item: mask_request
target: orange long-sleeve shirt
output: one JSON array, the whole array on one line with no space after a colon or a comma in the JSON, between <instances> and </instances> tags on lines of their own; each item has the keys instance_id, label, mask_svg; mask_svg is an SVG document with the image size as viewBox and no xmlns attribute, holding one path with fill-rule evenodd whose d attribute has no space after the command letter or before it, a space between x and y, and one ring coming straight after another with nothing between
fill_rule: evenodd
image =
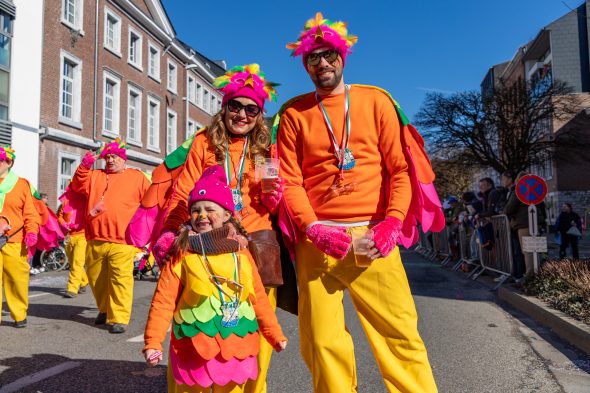
<instances>
[{"instance_id":1,"label":"orange long-sleeve shirt","mask_svg":"<svg viewBox=\"0 0 590 393\"><path fill-rule=\"evenodd\" d=\"M64 213L64 204L60 205L56 214L59 224L65 234L72 236L84 233L83 223L80 229L74 230L70 229L70 225L72 224L71 219L71 213Z\"/></svg>"},{"instance_id":2,"label":"orange long-sleeve shirt","mask_svg":"<svg viewBox=\"0 0 590 393\"><path fill-rule=\"evenodd\" d=\"M73 190L87 197L86 211L90 212L104 194L104 211L95 217L87 214L85 218L85 232L87 240L99 240L122 244L126 244L125 231L145 192L150 184L148 178L138 170L128 168L121 172L108 174L102 170L92 170L80 165L77 169L71 183Z\"/></svg>"},{"instance_id":3,"label":"orange long-sleeve shirt","mask_svg":"<svg viewBox=\"0 0 590 393\"><path fill-rule=\"evenodd\" d=\"M16 243L22 242L26 233L39 233L40 217L34 205L30 185L26 179L19 178L12 190L6 194L3 208L0 214L8 218L12 229L6 234L9 236L14 233L14 235L7 242ZM16 232L20 227L24 227L21 231ZM0 178L0 184L5 179Z\"/></svg>"},{"instance_id":4,"label":"orange long-sleeve shirt","mask_svg":"<svg viewBox=\"0 0 590 393\"><path fill-rule=\"evenodd\" d=\"M191 292L191 288L186 287L186 278L182 279L175 271L177 263L184 263L185 259L176 262L168 263L163 267L152 301L146 325L144 336L144 350L153 349L162 350L162 344L164 340L178 302L184 290ZM248 250L241 250L240 255L246 258L251 267L255 299L253 306L260 332L273 347L281 341L287 340L279 324L275 313L270 304L254 261ZM189 265L187 275L195 275ZM227 254L230 259L232 254Z\"/></svg>"},{"instance_id":5,"label":"orange long-sleeve shirt","mask_svg":"<svg viewBox=\"0 0 590 393\"><path fill-rule=\"evenodd\" d=\"M179 178L168 209L168 215L165 219L164 229L175 230L185 221L189 218L189 214L187 204L188 196L206 168L218 164L213 150L205 133L201 133L195 137L185 164ZM248 232L253 232L265 229L272 229L269 210L260 202L260 183L255 180L255 164L251 159L246 158L241 188L244 208L239 212L241 216L241 223ZM234 175L235 169L239 164L244 145L245 138L231 138L229 152L232 178L230 184L230 188L236 188L238 180Z\"/></svg>"},{"instance_id":6,"label":"orange long-sleeve shirt","mask_svg":"<svg viewBox=\"0 0 590 393\"><path fill-rule=\"evenodd\" d=\"M356 167L344 172L344 184L355 182L356 188L351 194L334 197L329 196L330 187L339 174L335 152L325 122L314 93L308 94L292 104L281 117L278 135L278 149L281 162L281 172L285 179L285 190L283 196L290 212L300 230L304 232L310 224L316 221L356 222L380 220L387 216L392 216L404 221L411 199L411 187L400 137L400 123L395 109L389 98L383 93L370 87L352 86L350 90L350 108L351 130L349 146L356 160ZM344 107L345 93L322 97L322 102L328 113L337 141L341 143L344 131Z\"/></svg>"}]
</instances>

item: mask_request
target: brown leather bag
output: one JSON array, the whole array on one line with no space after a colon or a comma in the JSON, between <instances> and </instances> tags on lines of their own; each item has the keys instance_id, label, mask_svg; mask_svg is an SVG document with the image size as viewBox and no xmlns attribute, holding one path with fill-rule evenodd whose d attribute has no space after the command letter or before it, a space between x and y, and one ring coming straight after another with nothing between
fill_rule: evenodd
<instances>
[{"instance_id":1,"label":"brown leather bag","mask_svg":"<svg viewBox=\"0 0 590 393\"><path fill-rule=\"evenodd\" d=\"M262 280L263 285L267 287L277 287L283 285L283 281L281 265L281 261L280 246L278 241L276 232L272 230L260 230L250 234L249 249L255 261L257 268Z\"/></svg>"}]
</instances>

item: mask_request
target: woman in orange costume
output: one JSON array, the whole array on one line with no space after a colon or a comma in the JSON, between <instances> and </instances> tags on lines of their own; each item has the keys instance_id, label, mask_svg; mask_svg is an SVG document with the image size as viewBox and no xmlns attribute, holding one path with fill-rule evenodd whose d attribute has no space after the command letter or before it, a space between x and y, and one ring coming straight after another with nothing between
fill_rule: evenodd
<instances>
[{"instance_id":1,"label":"woman in orange costume","mask_svg":"<svg viewBox=\"0 0 590 393\"><path fill-rule=\"evenodd\" d=\"M30 185L28 181L17 176L11 169L14 163L15 151L8 146L0 147L0 216L4 218L5 224L1 234L8 237L6 244L0 249L0 298L3 288L11 316L15 321L15 326L21 328L27 326L28 293L29 283L29 265L27 261L27 248L34 253L34 248L37 242L40 218L34 204Z\"/></svg>"},{"instance_id":2,"label":"woman in orange costume","mask_svg":"<svg viewBox=\"0 0 590 393\"><path fill-rule=\"evenodd\" d=\"M187 196L206 168L219 164L224 167L236 208L235 215L251 236L263 233L269 236L275 243L267 254L268 258L258 258L256 262L262 272L264 263L272 263L275 270L280 270L279 246L272 227L270 214L275 212L282 195L282 178L277 178L273 184L273 192L262 192L261 185L255 173L255 163L269 155L270 140L270 131L264 121L263 113L265 100L275 98L274 84L267 82L257 63L233 68L223 76L215 80L215 84L224 94L221 111L213 118L209 127L195 136L167 206L163 226L164 232L154 247L154 255L157 260L162 260L169 250L178 228L187 218ZM272 352L272 348L265 340L261 340L261 348L258 361L260 369L258 380L247 383L245 392L266 392L266 375ZM269 285L262 279L274 310L276 307L276 288Z\"/></svg>"}]
</instances>

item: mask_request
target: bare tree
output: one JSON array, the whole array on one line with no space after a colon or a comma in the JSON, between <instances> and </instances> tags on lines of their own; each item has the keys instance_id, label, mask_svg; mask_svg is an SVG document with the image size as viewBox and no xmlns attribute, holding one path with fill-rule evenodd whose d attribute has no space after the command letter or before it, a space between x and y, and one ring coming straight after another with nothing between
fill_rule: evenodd
<instances>
[{"instance_id":1,"label":"bare tree","mask_svg":"<svg viewBox=\"0 0 590 393\"><path fill-rule=\"evenodd\" d=\"M509 86L498 84L491 93L484 95L476 91L459 92L446 96L439 93L431 93L427 95L422 107L416 116L416 124L423 130L424 136L432 147L435 156L452 160L466 167L490 167L501 173L507 170L516 171L524 170L543 161L548 153L552 154L559 143L564 143L565 139L554 138L552 127L553 121L566 121L580 111L580 101L567 84L546 78L531 86L525 82L519 81Z\"/></svg>"}]
</instances>

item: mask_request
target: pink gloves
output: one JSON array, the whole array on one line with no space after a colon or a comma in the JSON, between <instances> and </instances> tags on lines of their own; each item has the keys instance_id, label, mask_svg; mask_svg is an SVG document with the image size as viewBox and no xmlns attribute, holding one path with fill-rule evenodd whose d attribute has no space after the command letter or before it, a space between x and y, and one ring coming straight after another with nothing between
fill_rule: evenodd
<instances>
[{"instance_id":1,"label":"pink gloves","mask_svg":"<svg viewBox=\"0 0 590 393\"><path fill-rule=\"evenodd\" d=\"M160 267L163 263L165 258L168 254L172 246L175 239L175 234L171 231L166 231L159 237L154 246L152 252L155 259Z\"/></svg>"},{"instance_id":2,"label":"pink gloves","mask_svg":"<svg viewBox=\"0 0 590 393\"><path fill-rule=\"evenodd\" d=\"M398 242L401 234L402 222L397 218L388 216L382 221L374 227L372 229L374 234L372 239L374 243L374 247L378 249L382 256L385 257L394 249Z\"/></svg>"},{"instance_id":3,"label":"pink gloves","mask_svg":"<svg viewBox=\"0 0 590 393\"><path fill-rule=\"evenodd\" d=\"M284 180L282 177L278 177L273 184L274 190L270 193L264 192L261 193L261 201L264 206L272 213L278 206L283 194L284 188Z\"/></svg>"},{"instance_id":4,"label":"pink gloves","mask_svg":"<svg viewBox=\"0 0 590 393\"><path fill-rule=\"evenodd\" d=\"M96 157L94 153L90 151L87 151L81 162L81 165L88 169L91 169L93 165L96 160Z\"/></svg>"},{"instance_id":5,"label":"pink gloves","mask_svg":"<svg viewBox=\"0 0 590 393\"><path fill-rule=\"evenodd\" d=\"M30 232L28 234L27 232L24 239L26 247L32 247L36 245L38 240L38 236L36 233Z\"/></svg>"},{"instance_id":6,"label":"pink gloves","mask_svg":"<svg viewBox=\"0 0 590 393\"><path fill-rule=\"evenodd\" d=\"M321 224L314 224L307 229L306 234L312 243L322 252L337 259L343 259L347 254L350 248L351 242L351 237L346 233L346 229L342 227L329 226Z\"/></svg>"}]
</instances>

